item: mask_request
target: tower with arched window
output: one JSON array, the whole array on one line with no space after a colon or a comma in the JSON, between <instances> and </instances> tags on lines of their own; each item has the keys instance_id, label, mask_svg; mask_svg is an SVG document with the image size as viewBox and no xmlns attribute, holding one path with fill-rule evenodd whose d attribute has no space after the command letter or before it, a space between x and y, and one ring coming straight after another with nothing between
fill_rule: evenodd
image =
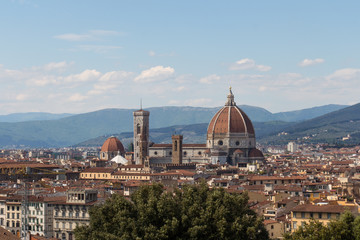
<instances>
[{"instance_id":1,"label":"tower with arched window","mask_svg":"<svg viewBox=\"0 0 360 240\"><path fill-rule=\"evenodd\" d=\"M134 121L134 159L137 165L138 164L144 164L144 161L149 154L149 118L150 112L142 109L138 110L133 113Z\"/></svg>"}]
</instances>

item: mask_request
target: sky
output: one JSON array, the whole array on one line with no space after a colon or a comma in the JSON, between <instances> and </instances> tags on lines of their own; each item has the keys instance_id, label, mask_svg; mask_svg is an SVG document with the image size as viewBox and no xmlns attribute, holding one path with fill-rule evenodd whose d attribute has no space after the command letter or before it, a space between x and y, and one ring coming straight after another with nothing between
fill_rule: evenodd
<instances>
[{"instance_id":1,"label":"sky","mask_svg":"<svg viewBox=\"0 0 360 240\"><path fill-rule=\"evenodd\" d=\"M22 112L82 113L108 108L139 108L141 100L144 108L166 106L187 106L210 107L223 106L231 85L237 104L262 107L274 113L330 104L355 104L360 102L359 86L360 80L360 1L334 1L328 0L306 1L239 1L205 1L109 0L98 1L86 0L71 1L67 0L2 0L0 4L0 115Z\"/></svg>"}]
</instances>

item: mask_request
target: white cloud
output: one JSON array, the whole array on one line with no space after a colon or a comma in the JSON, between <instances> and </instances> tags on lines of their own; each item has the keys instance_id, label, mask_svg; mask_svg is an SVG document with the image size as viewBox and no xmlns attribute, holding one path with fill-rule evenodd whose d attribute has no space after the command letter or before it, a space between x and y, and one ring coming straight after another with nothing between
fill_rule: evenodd
<instances>
[{"instance_id":1,"label":"white cloud","mask_svg":"<svg viewBox=\"0 0 360 240\"><path fill-rule=\"evenodd\" d=\"M54 36L54 38L55 38L68 41L81 41L92 40L92 36L89 34L62 34L60 35Z\"/></svg>"},{"instance_id":2,"label":"white cloud","mask_svg":"<svg viewBox=\"0 0 360 240\"><path fill-rule=\"evenodd\" d=\"M79 102L84 100L87 99L87 96L82 95L78 93L71 95L68 99L68 101L73 102Z\"/></svg>"},{"instance_id":3,"label":"white cloud","mask_svg":"<svg viewBox=\"0 0 360 240\"><path fill-rule=\"evenodd\" d=\"M260 86L258 90L261 92L263 92L267 90L268 88L265 86Z\"/></svg>"},{"instance_id":4,"label":"white cloud","mask_svg":"<svg viewBox=\"0 0 360 240\"><path fill-rule=\"evenodd\" d=\"M148 53L149 56L155 56L157 54L153 51L151 49Z\"/></svg>"},{"instance_id":5,"label":"white cloud","mask_svg":"<svg viewBox=\"0 0 360 240\"><path fill-rule=\"evenodd\" d=\"M271 70L271 67L269 66L261 65L257 65L253 59L246 58L238 61L231 65L230 64L229 70L245 70L252 69L265 72Z\"/></svg>"},{"instance_id":6,"label":"white cloud","mask_svg":"<svg viewBox=\"0 0 360 240\"><path fill-rule=\"evenodd\" d=\"M44 70L48 71L57 70L61 70L66 68L70 65L74 63L68 63L65 61L61 61L63 62L51 62L47 64L43 67L44 69Z\"/></svg>"},{"instance_id":7,"label":"white cloud","mask_svg":"<svg viewBox=\"0 0 360 240\"><path fill-rule=\"evenodd\" d=\"M102 94L107 91L115 89L125 82L123 81L129 79L134 75L132 72L120 71L112 71L104 74L100 77L98 82L94 85L92 90L88 91L89 96L90 95L98 95Z\"/></svg>"},{"instance_id":8,"label":"white cloud","mask_svg":"<svg viewBox=\"0 0 360 240\"><path fill-rule=\"evenodd\" d=\"M28 97L28 95L24 94L19 94L16 96L16 100L18 101L22 101L27 99Z\"/></svg>"},{"instance_id":9,"label":"white cloud","mask_svg":"<svg viewBox=\"0 0 360 240\"><path fill-rule=\"evenodd\" d=\"M258 71L267 72L265 71L270 71L271 69L271 67L269 66L261 65L257 65L256 68Z\"/></svg>"},{"instance_id":10,"label":"white cloud","mask_svg":"<svg viewBox=\"0 0 360 240\"><path fill-rule=\"evenodd\" d=\"M122 81L122 80L132 76L133 74L132 72L120 71L112 71L104 74L104 75L98 80L102 82L117 81Z\"/></svg>"},{"instance_id":11,"label":"white cloud","mask_svg":"<svg viewBox=\"0 0 360 240\"><path fill-rule=\"evenodd\" d=\"M101 73L95 70L86 70L79 74L70 75L64 78L64 81L67 82L84 82L93 81L97 79L101 76Z\"/></svg>"},{"instance_id":12,"label":"white cloud","mask_svg":"<svg viewBox=\"0 0 360 240\"><path fill-rule=\"evenodd\" d=\"M211 84L220 80L221 79L218 75L214 74L210 75L206 77L200 79L200 83Z\"/></svg>"},{"instance_id":13,"label":"white cloud","mask_svg":"<svg viewBox=\"0 0 360 240\"><path fill-rule=\"evenodd\" d=\"M40 75L32 78L28 81L28 85L43 86L45 86L49 84L54 84L59 83L58 79L54 76L48 76L46 75L42 76Z\"/></svg>"},{"instance_id":14,"label":"white cloud","mask_svg":"<svg viewBox=\"0 0 360 240\"><path fill-rule=\"evenodd\" d=\"M68 41L91 41L101 39L101 37L118 35L122 34L116 31L102 30L91 30L87 32L82 34L70 33L58 35L54 36L54 38Z\"/></svg>"},{"instance_id":15,"label":"white cloud","mask_svg":"<svg viewBox=\"0 0 360 240\"><path fill-rule=\"evenodd\" d=\"M174 74L175 71L174 68L169 67L157 66L146 70L142 71L140 75L137 76L134 80L135 82L144 83L154 82L163 80L169 77Z\"/></svg>"},{"instance_id":16,"label":"white cloud","mask_svg":"<svg viewBox=\"0 0 360 240\"><path fill-rule=\"evenodd\" d=\"M305 59L301 62L298 65L302 67L310 66L322 63L324 62L324 59L320 58L316 58L318 59Z\"/></svg>"},{"instance_id":17,"label":"white cloud","mask_svg":"<svg viewBox=\"0 0 360 240\"><path fill-rule=\"evenodd\" d=\"M351 79L358 78L360 77L360 69L348 68L344 68L346 69L341 69L336 71L332 74L326 77L326 79L331 80L336 79L343 80L347 80Z\"/></svg>"},{"instance_id":18,"label":"white cloud","mask_svg":"<svg viewBox=\"0 0 360 240\"><path fill-rule=\"evenodd\" d=\"M175 87L174 91L179 92L184 91L186 89L185 86L180 86L176 88Z\"/></svg>"}]
</instances>

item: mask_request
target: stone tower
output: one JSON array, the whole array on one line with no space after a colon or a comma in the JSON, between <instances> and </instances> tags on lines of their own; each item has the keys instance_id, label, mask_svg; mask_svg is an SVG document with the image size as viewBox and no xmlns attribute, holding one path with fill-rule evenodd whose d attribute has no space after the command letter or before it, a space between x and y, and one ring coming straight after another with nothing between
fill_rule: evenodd
<instances>
[{"instance_id":1,"label":"stone tower","mask_svg":"<svg viewBox=\"0 0 360 240\"><path fill-rule=\"evenodd\" d=\"M182 144L183 136L181 135L173 135L172 138L172 163L175 164L182 164Z\"/></svg>"},{"instance_id":2,"label":"stone tower","mask_svg":"<svg viewBox=\"0 0 360 240\"><path fill-rule=\"evenodd\" d=\"M144 161L149 154L149 115L150 115L149 111L146 111L141 109L141 110L136 111L133 113L134 121L134 155L135 163L138 164L144 164Z\"/></svg>"}]
</instances>

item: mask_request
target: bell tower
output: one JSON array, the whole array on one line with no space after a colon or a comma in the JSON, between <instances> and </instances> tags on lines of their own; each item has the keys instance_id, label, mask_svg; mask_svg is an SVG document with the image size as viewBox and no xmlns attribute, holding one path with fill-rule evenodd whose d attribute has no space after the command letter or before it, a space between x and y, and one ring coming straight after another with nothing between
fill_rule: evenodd
<instances>
[{"instance_id":1,"label":"bell tower","mask_svg":"<svg viewBox=\"0 0 360 240\"><path fill-rule=\"evenodd\" d=\"M182 144L183 136L181 135L172 135L172 163L175 164L182 164Z\"/></svg>"},{"instance_id":2,"label":"bell tower","mask_svg":"<svg viewBox=\"0 0 360 240\"><path fill-rule=\"evenodd\" d=\"M142 109L139 110L134 112L133 111L134 125L134 158L136 164L144 164L145 159L149 156L149 118L150 112Z\"/></svg>"}]
</instances>

